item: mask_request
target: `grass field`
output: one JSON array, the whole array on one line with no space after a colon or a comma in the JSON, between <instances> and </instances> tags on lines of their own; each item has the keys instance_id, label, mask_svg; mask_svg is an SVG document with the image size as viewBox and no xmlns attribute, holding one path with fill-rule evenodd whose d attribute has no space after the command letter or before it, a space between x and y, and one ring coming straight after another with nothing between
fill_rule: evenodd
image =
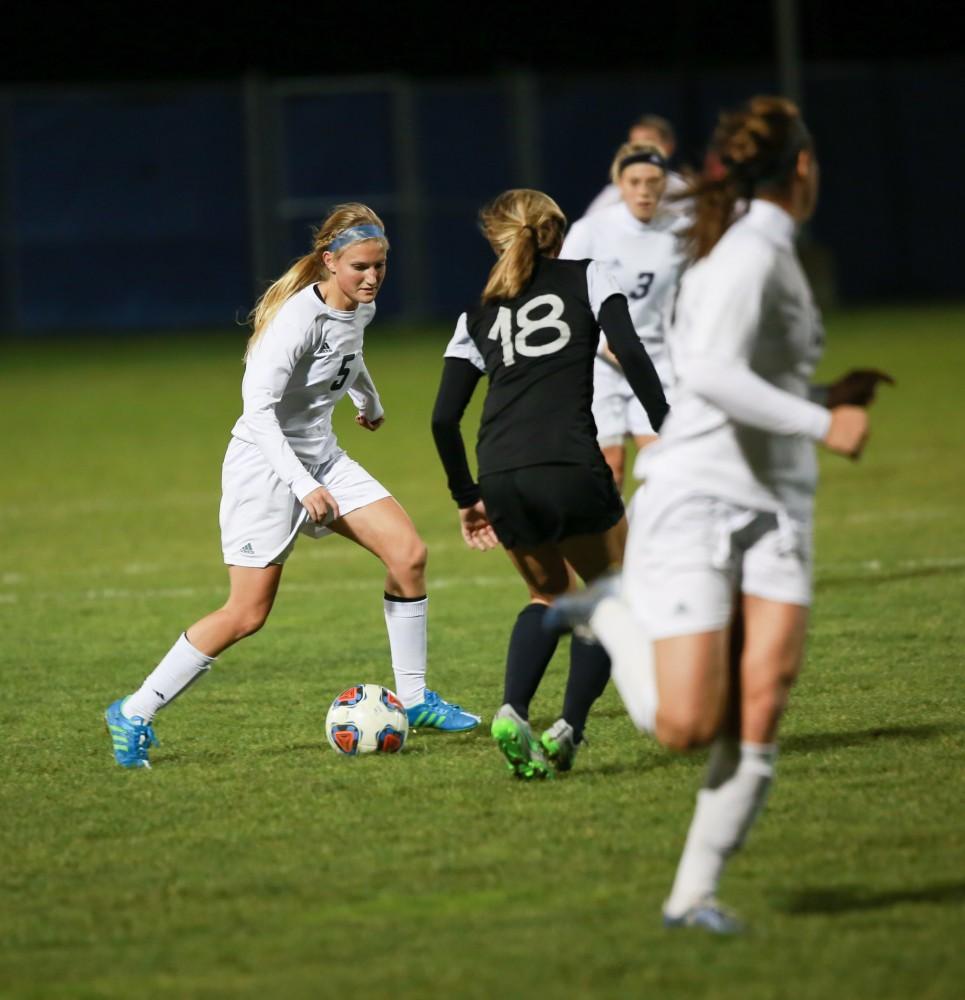
<instances>
[{"instance_id":1,"label":"grass field","mask_svg":"<svg viewBox=\"0 0 965 1000\"><path fill-rule=\"evenodd\" d=\"M227 590L216 528L221 456L239 405L242 338L211 337L2 345L0 648L4 694L0 712L0 997L426 997L951 998L963 995L965 921L963 655L965 644L964 308L843 313L830 321L826 374L860 363L886 367L900 382L875 405L870 449L858 465L825 456L818 519L817 593L807 666L786 722L777 783L766 812L727 874L721 895L753 925L743 939L723 940L660 928L659 913L688 824L704 758L671 756L636 735L610 690L590 720L589 747L570 776L536 787L512 783L490 743L487 726L461 737L417 733L399 758L344 760L328 750L321 727L329 700L356 680L390 682L378 563L341 539L298 543L267 629L224 655L209 676L159 719L153 771L131 773L114 766L101 715L107 702L136 686L185 626L221 602ZM374 436L352 427L350 406L340 415L341 442L402 500L430 545L430 662L433 687L488 717L499 704L507 629L526 596L503 554L464 550L430 439L428 421L445 334L416 336L374 326L366 354L387 405L388 423ZM566 671L562 648L533 709L539 724L556 718Z\"/></svg>"}]
</instances>

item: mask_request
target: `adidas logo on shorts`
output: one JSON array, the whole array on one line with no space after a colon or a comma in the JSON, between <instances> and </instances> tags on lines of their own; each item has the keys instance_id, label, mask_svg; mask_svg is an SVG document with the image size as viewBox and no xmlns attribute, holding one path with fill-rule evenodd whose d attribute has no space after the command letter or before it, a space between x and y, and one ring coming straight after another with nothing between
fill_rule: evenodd
<instances>
[{"instance_id":1,"label":"adidas logo on shorts","mask_svg":"<svg viewBox=\"0 0 965 1000\"><path fill-rule=\"evenodd\" d=\"M255 554L252 544L248 542L240 549L241 553L247 555L254 556Z\"/></svg>"}]
</instances>

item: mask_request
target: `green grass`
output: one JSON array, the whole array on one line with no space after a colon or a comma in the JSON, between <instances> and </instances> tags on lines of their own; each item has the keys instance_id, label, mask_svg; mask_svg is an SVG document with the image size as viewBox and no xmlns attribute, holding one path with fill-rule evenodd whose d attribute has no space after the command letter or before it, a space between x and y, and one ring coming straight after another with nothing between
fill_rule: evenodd
<instances>
[{"instance_id":1,"label":"green grass","mask_svg":"<svg viewBox=\"0 0 965 1000\"><path fill-rule=\"evenodd\" d=\"M778 782L746 849L730 866L721 894L753 924L753 934L727 941L660 929L658 917L690 817L703 757L672 757L636 735L610 690L591 719L590 744L570 776L534 787L511 782L484 729L460 737L417 734L399 758L343 760L327 748L321 726L330 698L351 681L389 681L378 563L341 539L298 543L268 628L226 654L207 678L160 719L152 772L126 772L114 765L100 714L108 701L135 686L185 626L223 600L226 590L217 529L221 456L239 406L241 339L217 337L4 345L0 351L3 408L0 561L0 756L0 996L17 998L353 996L800 998L950 998L962 995L964 908L962 658L965 647L965 477L962 466L965 309L844 313L829 323L828 374L856 364L880 364L900 380L874 407L872 445L857 465L826 457L818 517L817 595L807 665L785 724ZM386 402L389 421L375 436L355 429L348 409L339 420L342 443L401 499L430 545L430 660L433 686L488 716L498 705L507 631L526 595L503 554L466 551L430 442L428 418L446 335L418 335L374 326L366 354ZM533 708L538 723L556 718L566 671L561 651Z\"/></svg>"}]
</instances>

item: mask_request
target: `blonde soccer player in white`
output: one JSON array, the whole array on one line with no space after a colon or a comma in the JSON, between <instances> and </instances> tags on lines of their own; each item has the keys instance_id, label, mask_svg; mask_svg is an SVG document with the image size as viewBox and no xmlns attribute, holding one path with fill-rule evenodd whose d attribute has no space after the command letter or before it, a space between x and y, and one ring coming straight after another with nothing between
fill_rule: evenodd
<instances>
[{"instance_id":1,"label":"blonde soccer player in white","mask_svg":"<svg viewBox=\"0 0 965 1000\"><path fill-rule=\"evenodd\" d=\"M633 122L627 131L627 142L636 145L648 145L657 147L668 162L673 159L677 144L675 131L669 120L654 114L645 114ZM689 217L692 209L691 200L686 196L688 187L685 177L669 168L666 175L666 189L669 199L664 209L672 214ZM611 180L593 199L584 213L585 218L601 210L620 203L622 196L619 186Z\"/></svg>"},{"instance_id":2,"label":"blonde soccer player in white","mask_svg":"<svg viewBox=\"0 0 965 1000\"><path fill-rule=\"evenodd\" d=\"M155 742L152 718L206 672L223 649L261 629L269 614L288 558L300 533L317 539L334 532L372 552L386 567L384 611L396 688L412 724L456 732L474 728L480 720L426 688L426 548L408 515L386 489L340 448L332 428L332 411L346 393L359 410L355 421L368 431L378 431L384 420L384 409L363 358L363 335L375 312L374 302L385 276L388 245L381 220L369 207L354 202L336 207L315 235L313 247L267 290L254 309L242 388L243 413L234 425L223 465L220 519L224 561L228 565L230 592L226 604L188 627L134 694L116 701L105 712L117 762L126 767L149 767L148 751Z\"/></svg>"},{"instance_id":3,"label":"blonde soccer player in white","mask_svg":"<svg viewBox=\"0 0 965 1000\"><path fill-rule=\"evenodd\" d=\"M667 161L657 146L626 143L618 149L610 169L613 182L621 196L619 202L576 221L568 233L559 256L570 259L596 259L604 264L628 300L631 318L637 333L657 371L672 406L673 366L666 338L670 323L676 290L685 260L684 248L679 234L681 218L661 209L667 183ZM639 450L656 440L656 434L639 399L635 395L603 337L594 364L594 390L592 410L601 449L619 490L624 482L625 441L631 437Z\"/></svg>"},{"instance_id":4,"label":"blonde soccer player in white","mask_svg":"<svg viewBox=\"0 0 965 1000\"><path fill-rule=\"evenodd\" d=\"M738 921L715 900L726 859L740 846L763 805L774 776L778 723L801 665L811 596L813 503L817 477L815 442L851 459L860 455L868 434L867 412L858 405L834 405L834 400L870 401L879 372L857 372L836 383L830 409L809 400L809 381L823 347L822 325L794 248L795 227L810 217L817 199L818 167L810 135L791 101L760 96L721 118L713 141L723 167L722 176L695 185L694 264L683 277L673 334L678 378L671 410L659 440L639 458L646 484L634 497L620 595L583 594L556 612L572 625L586 620L611 656L614 680L635 724L675 751L711 744L709 765L664 914L665 925L729 933L741 929ZM734 222L734 206L745 200L745 213Z\"/></svg>"}]
</instances>

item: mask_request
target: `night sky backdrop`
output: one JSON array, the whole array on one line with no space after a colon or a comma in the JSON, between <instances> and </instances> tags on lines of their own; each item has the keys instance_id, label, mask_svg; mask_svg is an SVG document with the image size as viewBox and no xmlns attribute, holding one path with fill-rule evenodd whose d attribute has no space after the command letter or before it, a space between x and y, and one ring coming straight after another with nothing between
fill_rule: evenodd
<instances>
[{"instance_id":1,"label":"night sky backdrop","mask_svg":"<svg viewBox=\"0 0 965 1000\"><path fill-rule=\"evenodd\" d=\"M703 0L570 5L564 14L560 3L454 2L443 5L365 0L333 0L329 3L252 2L248 4L99 2L75 3L9 0L3 5L4 43L0 81L9 83L232 78L254 70L270 75L322 75L398 72L420 76L480 75L521 67L553 72L679 71L767 64L772 60L774 31L771 0ZM801 53L805 61L952 59L963 54L962 32L954 29L957 5L947 0L894 3L860 0L798 0Z\"/></svg>"}]
</instances>

